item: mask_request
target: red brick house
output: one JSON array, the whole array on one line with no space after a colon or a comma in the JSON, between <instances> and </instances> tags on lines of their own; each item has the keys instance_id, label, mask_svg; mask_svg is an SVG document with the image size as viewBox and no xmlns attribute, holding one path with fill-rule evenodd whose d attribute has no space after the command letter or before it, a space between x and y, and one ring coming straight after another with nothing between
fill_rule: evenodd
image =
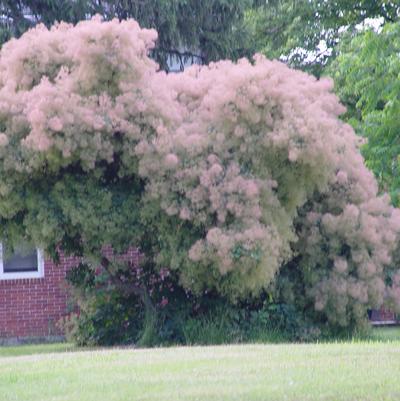
<instances>
[{"instance_id":1,"label":"red brick house","mask_svg":"<svg viewBox=\"0 0 400 401\"><path fill-rule=\"evenodd\" d=\"M42 251L33 249L27 252L5 256L0 242L0 344L25 340L59 338L62 334L57 324L60 319L68 313L68 293L65 278L66 272L78 263L79 259L60 255L60 263L57 265L45 259ZM399 323L398 317L386 309L371 311L370 318L373 324L394 324ZM120 259L137 263L139 258L138 249L132 248ZM110 257L114 256L111 248L105 248L105 254Z\"/></svg>"},{"instance_id":2,"label":"red brick house","mask_svg":"<svg viewBox=\"0 0 400 401\"><path fill-rule=\"evenodd\" d=\"M79 263L79 258L67 257L61 253L60 258L60 263L56 265L45 258L41 250L32 249L24 252L17 252L11 255L5 255L0 242L0 344L38 339L58 339L63 334L56 323L69 312L67 284L65 280L66 272ZM118 259L138 264L140 254L137 248L130 248L125 254L118 257ZM111 247L104 247L104 254L110 258L114 256Z\"/></svg>"},{"instance_id":3,"label":"red brick house","mask_svg":"<svg viewBox=\"0 0 400 401\"><path fill-rule=\"evenodd\" d=\"M56 266L51 262L45 259L41 250L33 250L27 254L15 254L8 258L3 257L3 250L0 245L0 343L18 339L54 337L62 334L56 324L67 311L67 294L65 276L67 270L76 264L76 259L61 256L60 264Z\"/></svg>"},{"instance_id":4,"label":"red brick house","mask_svg":"<svg viewBox=\"0 0 400 401\"><path fill-rule=\"evenodd\" d=\"M384 307L383 307L378 310L371 310L369 314L369 318L373 326L393 325L400 324L400 315L397 315L392 311Z\"/></svg>"}]
</instances>

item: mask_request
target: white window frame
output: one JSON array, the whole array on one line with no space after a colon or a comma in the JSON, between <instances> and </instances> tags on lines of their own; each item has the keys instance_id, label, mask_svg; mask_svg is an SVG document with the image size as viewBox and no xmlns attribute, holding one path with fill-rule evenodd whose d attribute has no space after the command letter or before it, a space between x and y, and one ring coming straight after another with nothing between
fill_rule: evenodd
<instances>
[{"instance_id":1,"label":"white window frame","mask_svg":"<svg viewBox=\"0 0 400 401\"><path fill-rule=\"evenodd\" d=\"M13 273L4 272L3 257L3 246L0 241L0 280L32 279L39 278L44 278L44 254L42 249L36 249L37 254L37 258L38 270L33 272L11 272Z\"/></svg>"}]
</instances>

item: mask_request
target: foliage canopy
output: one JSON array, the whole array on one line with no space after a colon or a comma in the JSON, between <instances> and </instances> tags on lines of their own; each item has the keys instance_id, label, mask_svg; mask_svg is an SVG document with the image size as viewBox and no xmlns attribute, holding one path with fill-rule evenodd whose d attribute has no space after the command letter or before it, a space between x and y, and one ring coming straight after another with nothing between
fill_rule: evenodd
<instances>
[{"instance_id":1,"label":"foliage canopy","mask_svg":"<svg viewBox=\"0 0 400 401\"><path fill-rule=\"evenodd\" d=\"M134 18L144 27L156 29L158 33L158 40L156 46L152 48L152 56L164 70L168 70L168 61L172 57L177 64L184 64L187 60L205 63L222 58L234 58L248 54L244 48L245 29L242 23L245 10L252 5L252 0L184 0L101 0L77 0L73 1L65 0L8 0L0 2L0 11L3 17L0 21L0 39L1 43L12 37L18 37L28 29L39 23L43 23L48 27L59 21L75 23L97 14L101 15L105 20Z\"/></svg>"},{"instance_id":2,"label":"foliage canopy","mask_svg":"<svg viewBox=\"0 0 400 401\"><path fill-rule=\"evenodd\" d=\"M168 267L179 274L182 285L196 292L213 289L232 298L247 296L275 284L282 297L289 301L298 298L304 310L320 320L343 326L364 320L366 308L388 301L400 305L400 276L397 271L385 282L400 230L400 211L391 207L388 196L378 196L376 182L359 152L359 140L351 128L337 117L345 110L333 94L331 80L320 80L257 55L253 64L243 58L237 63L224 61L201 67L195 66L180 74L166 74L147 56L158 36L154 30L141 29L135 20L104 22L96 18L73 26L61 22L50 30L40 26L5 44L0 53L0 214L1 239L11 247L24 238L44 248L53 256L59 248L90 261L90 265L111 271L118 262L103 257L102 248L108 244L120 253L132 245L138 246L145 254L147 268Z\"/></svg>"},{"instance_id":3,"label":"foliage canopy","mask_svg":"<svg viewBox=\"0 0 400 401\"><path fill-rule=\"evenodd\" d=\"M379 33L371 30L362 33L350 40L343 41L338 58L331 66L327 72L334 77L336 84L336 90L342 101L347 107L347 111L344 116L359 134L367 138L367 142L363 148L363 152L368 166L372 169L380 184L381 190L389 192L395 204L399 205L400 176L399 161L400 148L399 139L399 133L400 127L398 119L400 107L399 93L400 89L399 85L400 61L398 56L400 49L400 23L387 24Z\"/></svg>"},{"instance_id":4,"label":"foliage canopy","mask_svg":"<svg viewBox=\"0 0 400 401\"><path fill-rule=\"evenodd\" d=\"M337 53L337 46L344 30L353 36L357 31L356 26L370 19L380 20L384 23L398 20L400 13L400 5L396 2L381 0L360 0L356 1L340 0L296 0L269 0L258 2L258 7L249 8L246 17L246 23L250 28L252 45L254 50L261 52L269 58L282 58L293 67L304 69L319 77L328 61L335 58Z\"/></svg>"}]
</instances>

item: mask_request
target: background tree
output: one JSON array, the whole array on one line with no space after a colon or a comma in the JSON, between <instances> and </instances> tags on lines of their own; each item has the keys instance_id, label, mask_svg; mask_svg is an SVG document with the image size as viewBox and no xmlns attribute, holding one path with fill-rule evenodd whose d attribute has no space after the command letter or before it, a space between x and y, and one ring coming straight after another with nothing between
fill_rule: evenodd
<instances>
[{"instance_id":1,"label":"background tree","mask_svg":"<svg viewBox=\"0 0 400 401\"><path fill-rule=\"evenodd\" d=\"M0 24L1 30L0 43L3 43L13 37L18 37L28 29L33 27L38 23L43 23L49 26L53 24L57 21L63 21L75 23L86 18L88 2L87 0L78 0L74 1L64 0L0 0L0 11L1 17Z\"/></svg>"},{"instance_id":2,"label":"background tree","mask_svg":"<svg viewBox=\"0 0 400 401\"><path fill-rule=\"evenodd\" d=\"M399 179L400 129L398 118L400 107L399 95L400 89L399 83L400 63L398 56L400 48L400 24L386 24L381 31L370 30L361 33L352 39L346 38L339 48L339 56L327 71L335 80L337 93L347 108L344 118L349 121L360 135L366 137L368 141L363 148L363 153L367 164L375 174L380 184L381 190L390 192L393 202L398 206L400 183Z\"/></svg>"},{"instance_id":3,"label":"background tree","mask_svg":"<svg viewBox=\"0 0 400 401\"><path fill-rule=\"evenodd\" d=\"M399 17L400 6L398 2L369 0L349 1L345 0L334 1L330 0L302 0L298 1L286 0L268 0L264 2L258 2L259 7L248 10L246 22L252 31L251 35L255 50L261 52L270 58L280 58L287 61L291 66L309 71L315 75L320 76L325 65L329 59L336 58L336 48L339 42L341 34L344 30L351 34L356 34L356 26L371 18L380 19L382 23L396 21Z\"/></svg>"},{"instance_id":4,"label":"background tree","mask_svg":"<svg viewBox=\"0 0 400 401\"><path fill-rule=\"evenodd\" d=\"M2 42L13 36L18 37L29 28L40 22L49 27L57 21L62 21L74 23L91 17L96 14L102 15L104 19L109 20L115 17L121 19L134 18L144 27L157 29L159 35L157 45L152 51L152 55L162 68L167 70L172 60L181 70L186 62L206 63L223 58L235 58L250 54L243 46L246 35L245 26L242 22L245 10L252 4L252 0L209 0L200 2L196 0L150 0L145 2L137 0L130 1L122 0L81 0L75 1L53 0L19 0L15 1L1 0L0 9L2 16Z\"/></svg>"},{"instance_id":5,"label":"background tree","mask_svg":"<svg viewBox=\"0 0 400 401\"><path fill-rule=\"evenodd\" d=\"M344 0L337 1L247 0L209 0L200 2L193 0L152 0L147 2L118 0L83 0L75 1L53 0L21 0L15 1L1 0L0 7L2 13L1 28L3 42L13 36L19 37L27 29L42 21L49 27L56 21L77 22L97 14L101 15L108 20L116 17L121 19L134 18L143 26L156 29L159 33L159 40L152 52L153 56L163 69L168 69L172 58L177 68L183 69L184 63L201 62L205 63L225 58L236 59L243 56L250 56L256 52L261 52L270 58L280 58L295 67L305 69L319 77L328 59L334 58L341 33L345 30L355 34L357 25L371 18L380 19L382 23L396 21L399 16L399 5L395 2L365 0L352 2Z\"/></svg>"}]
</instances>

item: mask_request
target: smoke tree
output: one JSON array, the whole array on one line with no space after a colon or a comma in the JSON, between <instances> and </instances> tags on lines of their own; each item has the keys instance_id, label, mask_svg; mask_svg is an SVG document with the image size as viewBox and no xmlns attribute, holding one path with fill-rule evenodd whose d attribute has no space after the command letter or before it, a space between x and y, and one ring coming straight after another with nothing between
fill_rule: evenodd
<instances>
[{"instance_id":1,"label":"smoke tree","mask_svg":"<svg viewBox=\"0 0 400 401\"><path fill-rule=\"evenodd\" d=\"M257 294L261 290L275 285L284 299L296 302L317 319L344 326L361 321L367 308L387 301L400 305L400 276L391 267L391 255L395 251L400 229L399 211L390 206L388 196L378 196L375 179L365 166L359 151L359 140L350 127L337 117L345 110L333 94L331 80L319 80L258 55L252 63L244 59L237 63L223 61L202 67L195 66L180 74L166 74L147 56L157 37L156 31L143 29L133 20L104 22L95 18L73 26L61 23L50 29L40 26L5 44L0 53L0 222L2 240L12 248L22 238L33 242L55 257L59 249L84 258L92 269L102 268L112 273L118 263L102 254L104 246L112 246L116 253L124 252L130 246L137 246L145 255L145 268L168 268L177 272L183 286L197 292L210 288L233 299ZM388 268L394 274L386 281Z\"/></svg>"}]
</instances>

